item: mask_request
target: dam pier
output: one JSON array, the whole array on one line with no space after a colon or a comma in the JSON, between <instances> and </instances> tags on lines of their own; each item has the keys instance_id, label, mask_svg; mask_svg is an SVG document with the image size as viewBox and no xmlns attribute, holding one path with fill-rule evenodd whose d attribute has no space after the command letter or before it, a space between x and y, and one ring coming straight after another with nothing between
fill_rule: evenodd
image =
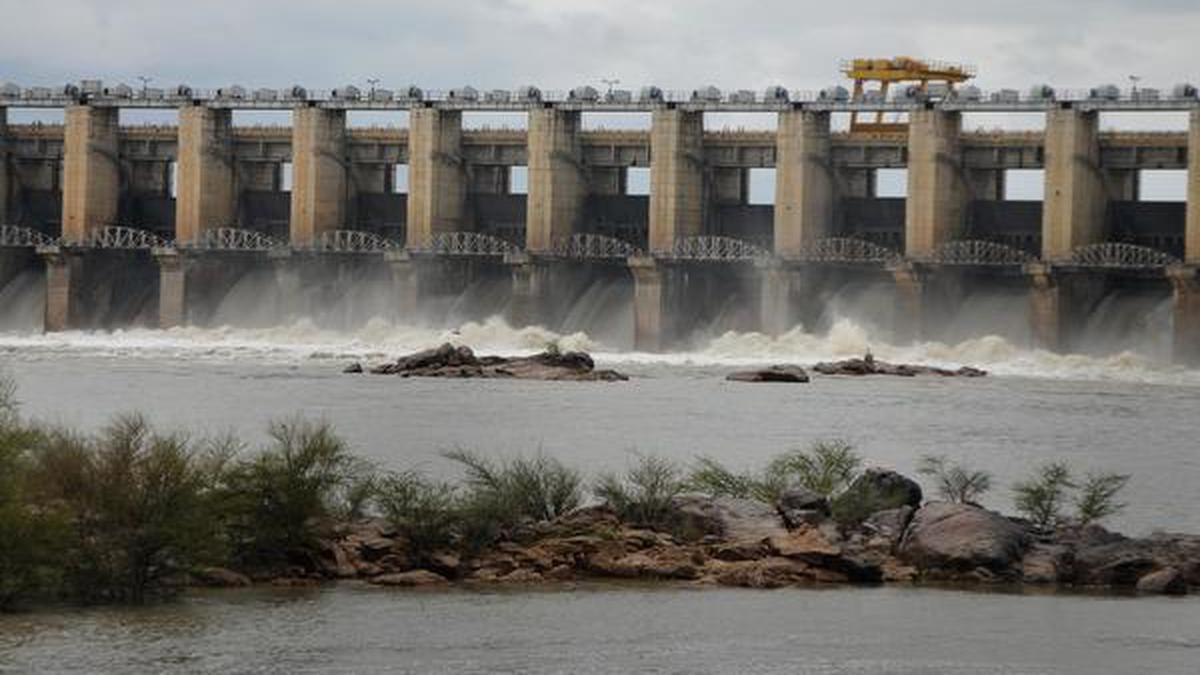
<instances>
[{"instance_id":1,"label":"dam pier","mask_svg":"<svg viewBox=\"0 0 1200 675\"><path fill-rule=\"evenodd\" d=\"M250 274L273 281L291 301L273 310L286 317L341 302L350 287L366 281L390 288L389 310L400 318L479 283L503 287L510 322L555 328L592 283L608 279L631 298L636 348L664 350L719 318L730 328L775 334L819 323L825 298L847 283L887 284L894 294L891 322L897 341L935 339L975 292L994 290L1026 296L1028 332L1043 349L1070 350L1083 339L1090 313L1114 289L1169 299L1175 360L1200 363L1200 103L1193 88L1179 88L1170 96L1133 92L919 92L894 97L768 92L626 92L454 91L260 90L132 90L86 82L60 89L3 87L0 98L0 288L24 272L45 275L45 330L208 324L228 291ZM1101 131L1102 112L1186 112L1187 128L1171 132ZM1185 202L1141 201L1140 171L1187 171ZM1045 115L1044 131L966 131L962 117L976 113ZM764 113L776 116L775 131L706 131L705 114ZM1045 196L1038 202L1005 199L1008 172L1042 170ZM898 114L906 123L867 133L834 131L834 115ZM649 130L585 129L584 117L637 112L649 116ZM477 111L527 115L527 129L468 128L462 118ZM177 110L176 126L122 125L122 109ZM290 111L291 127L236 126L234 111ZM354 127L347 116L362 111L407 113L408 127ZM774 171L774 204L751 203L752 171ZM9 124L9 112L62 109L64 124ZM878 194L878 171L907 169L904 197ZM633 172L647 172L648 191L630 189Z\"/></svg>"}]
</instances>

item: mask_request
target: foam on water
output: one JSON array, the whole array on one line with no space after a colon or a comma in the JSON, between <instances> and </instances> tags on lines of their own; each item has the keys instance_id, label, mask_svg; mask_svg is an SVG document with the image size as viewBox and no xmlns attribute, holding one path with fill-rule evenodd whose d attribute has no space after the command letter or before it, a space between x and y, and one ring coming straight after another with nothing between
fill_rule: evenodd
<instances>
[{"instance_id":1,"label":"foam on water","mask_svg":"<svg viewBox=\"0 0 1200 675\"><path fill-rule=\"evenodd\" d=\"M837 319L826 333L814 334L798 328L776 338L757 333L726 332L690 350L668 353L648 353L615 349L581 332L561 334L539 327L514 328L496 317L448 329L400 324L377 318L352 331L325 329L306 319L268 328L178 328L166 330L139 329L64 333L0 332L0 355L6 358L39 359L66 355L126 359L134 358L295 363L314 360L344 361L348 360L379 361L448 341L469 346L481 353L519 354L536 352L553 341L566 350L588 350L602 363L671 368L713 368L783 362L809 364L821 360L859 356L869 350L881 359L942 366L974 365L1003 376L1193 385L1200 386L1200 371L1175 366L1129 350L1105 356L1067 355L1023 348L997 335L978 337L951 344L931 341L902 347L874 337L866 327L848 318Z\"/></svg>"}]
</instances>

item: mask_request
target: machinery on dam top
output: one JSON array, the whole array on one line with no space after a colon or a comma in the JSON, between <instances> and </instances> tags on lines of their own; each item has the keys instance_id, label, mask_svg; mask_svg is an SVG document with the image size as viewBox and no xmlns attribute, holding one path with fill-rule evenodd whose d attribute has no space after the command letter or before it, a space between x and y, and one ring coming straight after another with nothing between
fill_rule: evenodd
<instances>
[{"instance_id":1,"label":"machinery on dam top","mask_svg":"<svg viewBox=\"0 0 1200 675\"><path fill-rule=\"evenodd\" d=\"M966 82L974 77L976 68L967 65L917 59L905 56L891 58L856 58L842 63L841 71L854 81L852 101L865 102L872 100L886 101L889 97L889 90L894 85L903 87L900 98L911 100L940 100L952 97L955 93L955 85ZM901 133L907 131L907 122L884 122L885 111L876 111L873 123L859 120L859 110L851 112L850 133ZM878 83L878 89L867 89L868 83Z\"/></svg>"}]
</instances>

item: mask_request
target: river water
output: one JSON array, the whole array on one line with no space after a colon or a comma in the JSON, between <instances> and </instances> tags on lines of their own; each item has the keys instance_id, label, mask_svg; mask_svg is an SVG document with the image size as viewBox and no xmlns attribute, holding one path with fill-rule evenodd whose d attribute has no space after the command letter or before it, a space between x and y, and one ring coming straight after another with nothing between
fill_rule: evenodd
<instances>
[{"instance_id":1,"label":"river water","mask_svg":"<svg viewBox=\"0 0 1200 675\"><path fill-rule=\"evenodd\" d=\"M1078 467L1129 473L1128 509L1110 524L1129 533L1200 530L1200 374L1127 352L1103 356L1062 356L1024 350L994 335L950 345L889 346L852 321L838 321L826 335L718 335L687 352L663 356L615 351L583 334L557 336L538 329L512 330L497 320L461 325L455 332L375 321L352 331L324 330L307 321L263 329L128 330L111 333L0 333L0 360L18 385L24 413L41 419L95 428L119 412L141 411L162 426L203 434L235 430L254 442L261 440L267 420L300 414L332 421L360 453L388 467L451 471L438 452L457 447L502 454L547 452L592 473L624 466L636 452L685 460L705 453L735 466L758 467L772 454L821 438L846 438L873 463L911 473L921 453L942 453L994 472L996 481L987 505L1011 511L1010 485L1038 461L1064 458ZM504 672L1073 673L1200 673L1200 600L965 592L941 589L841 588L763 592L632 585L586 585L577 589L415 592L343 584L310 591L265 590L196 593L169 605L140 609L49 610L0 618L0 672ZM600 365L628 371L634 378L625 384L415 380L339 374L344 363L376 361L444 339L460 340L482 352L525 353L552 341L593 351ZM860 354L869 347L880 358L983 366L995 374L984 379L822 378L798 386L730 384L721 377L738 365L780 361L801 362Z\"/></svg>"}]
</instances>

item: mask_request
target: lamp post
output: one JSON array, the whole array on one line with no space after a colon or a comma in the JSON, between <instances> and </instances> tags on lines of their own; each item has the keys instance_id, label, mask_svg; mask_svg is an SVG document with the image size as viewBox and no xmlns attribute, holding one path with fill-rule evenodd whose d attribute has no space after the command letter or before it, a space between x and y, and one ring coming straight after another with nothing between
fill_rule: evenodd
<instances>
[{"instance_id":1,"label":"lamp post","mask_svg":"<svg viewBox=\"0 0 1200 675\"><path fill-rule=\"evenodd\" d=\"M136 79L140 80L142 85L141 90L141 94L142 98L145 98L147 90L147 84L153 80L153 78L147 76L139 75Z\"/></svg>"},{"instance_id":2,"label":"lamp post","mask_svg":"<svg viewBox=\"0 0 1200 675\"><path fill-rule=\"evenodd\" d=\"M369 85L369 100L373 102L375 95L376 87L381 81L377 78L369 78L366 80Z\"/></svg>"},{"instance_id":3,"label":"lamp post","mask_svg":"<svg viewBox=\"0 0 1200 675\"><path fill-rule=\"evenodd\" d=\"M603 83L607 86L606 96L610 98L612 94L614 85L620 84L620 79L606 79L602 78L601 81Z\"/></svg>"}]
</instances>

